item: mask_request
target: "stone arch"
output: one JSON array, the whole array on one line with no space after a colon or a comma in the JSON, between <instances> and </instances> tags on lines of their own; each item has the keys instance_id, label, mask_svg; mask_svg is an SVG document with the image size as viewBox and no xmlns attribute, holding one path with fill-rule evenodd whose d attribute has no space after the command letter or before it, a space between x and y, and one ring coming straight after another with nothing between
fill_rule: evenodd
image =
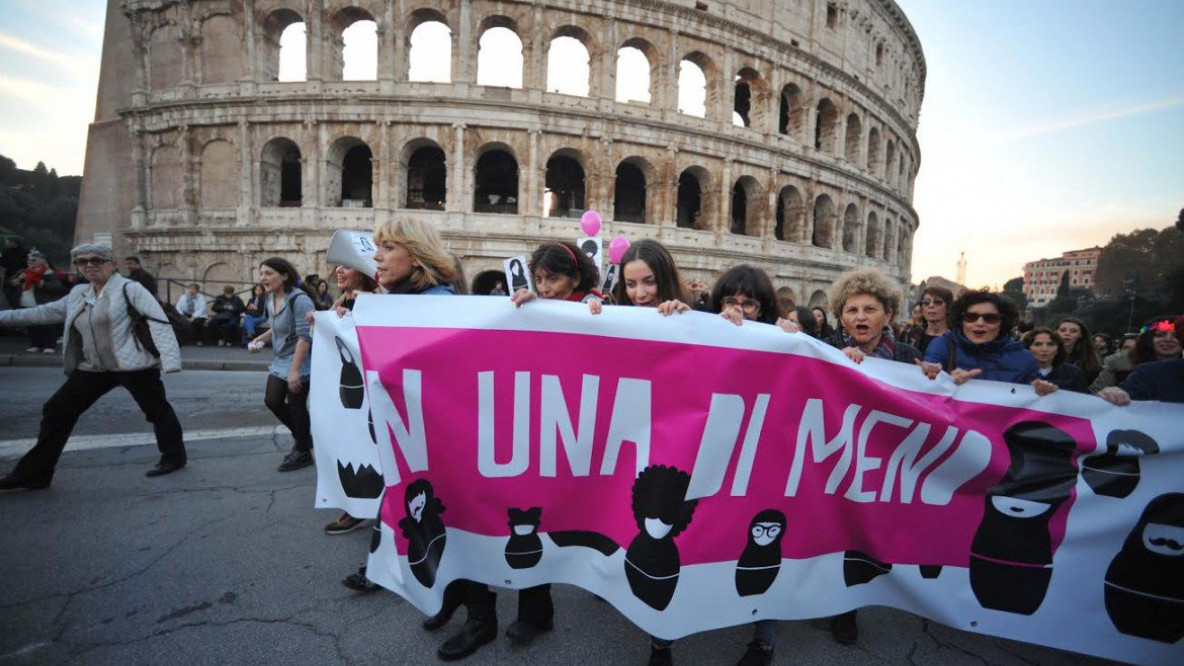
<instances>
[{"instance_id":1,"label":"stone arch","mask_svg":"<svg viewBox=\"0 0 1184 666\"><path fill-rule=\"evenodd\" d=\"M405 64L406 70L402 73L406 81L440 82L447 83L451 81L452 47L452 29L446 17L436 9L420 8L411 13L405 24L407 58Z\"/></svg>"},{"instance_id":2,"label":"stone arch","mask_svg":"<svg viewBox=\"0 0 1184 666\"><path fill-rule=\"evenodd\" d=\"M524 65L523 44L516 22L509 17L497 15L487 17L481 21L478 32L477 77L477 84L481 85L522 89Z\"/></svg>"},{"instance_id":3,"label":"stone arch","mask_svg":"<svg viewBox=\"0 0 1184 666\"><path fill-rule=\"evenodd\" d=\"M650 184L656 181L653 167L647 160L638 156L630 156L620 161L615 171L613 206L614 210L614 221L645 223L649 222L649 199L647 191Z\"/></svg>"},{"instance_id":4,"label":"stone arch","mask_svg":"<svg viewBox=\"0 0 1184 666\"><path fill-rule=\"evenodd\" d=\"M588 97L591 90L591 53L594 47L593 40L586 30L569 25L558 28L552 34L546 55L547 91L583 97ZM564 68L556 64L556 59L576 63L575 68Z\"/></svg>"},{"instance_id":5,"label":"stone arch","mask_svg":"<svg viewBox=\"0 0 1184 666\"><path fill-rule=\"evenodd\" d=\"M879 241L880 233L877 215L874 211L870 211L867 218L866 237L864 252L865 256L869 258L876 258L876 248Z\"/></svg>"},{"instance_id":6,"label":"stone arch","mask_svg":"<svg viewBox=\"0 0 1184 666\"><path fill-rule=\"evenodd\" d=\"M417 138L409 141L401 148L399 160L400 168L399 189L401 196L400 203L402 208L428 210L444 210L447 193L447 174L446 155L439 143L427 138Z\"/></svg>"},{"instance_id":7,"label":"stone arch","mask_svg":"<svg viewBox=\"0 0 1184 666\"><path fill-rule=\"evenodd\" d=\"M511 147L503 143L491 143L485 145L478 151L474 169L474 211L480 213L519 214L519 169L517 160Z\"/></svg>"},{"instance_id":8,"label":"stone arch","mask_svg":"<svg viewBox=\"0 0 1184 666\"><path fill-rule=\"evenodd\" d=\"M843 222L842 245L843 251L850 253L856 253L858 250L858 241L861 234L858 206L854 203L850 203L845 210Z\"/></svg>"},{"instance_id":9,"label":"stone arch","mask_svg":"<svg viewBox=\"0 0 1184 666\"><path fill-rule=\"evenodd\" d=\"M883 174L885 180L891 185L895 155L895 142L888 139L885 150L885 164Z\"/></svg>"},{"instance_id":10,"label":"stone arch","mask_svg":"<svg viewBox=\"0 0 1184 666\"><path fill-rule=\"evenodd\" d=\"M355 6L349 6L336 12L329 24L333 32L333 37L330 57L331 77L336 80L376 80L379 45L377 37L377 22L373 14L366 10Z\"/></svg>"},{"instance_id":11,"label":"stone arch","mask_svg":"<svg viewBox=\"0 0 1184 666\"><path fill-rule=\"evenodd\" d=\"M788 313L796 307L796 297L792 288L787 285L782 285L776 289L776 297L783 313Z\"/></svg>"},{"instance_id":12,"label":"stone arch","mask_svg":"<svg viewBox=\"0 0 1184 666\"><path fill-rule=\"evenodd\" d=\"M548 159L545 167L543 217L564 217L582 213L586 206L586 179L585 160L579 152L570 148L561 148L553 153Z\"/></svg>"},{"instance_id":13,"label":"stone arch","mask_svg":"<svg viewBox=\"0 0 1184 666\"><path fill-rule=\"evenodd\" d=\"M657 85L656 68L659 62L658 51L651 43L642 38L634 37L623 42L616 52L616 82L615 99L619 102L629 102L634 101L652 104L657 97ZM641 85L636 90L623 87L622 69L644 69L646 74L644 92Z\"/></svg>"},{"instance_id":14,"label":"stone arch","mask_svg":"<svg viewBox=\"0 0 1184 666\"><path fill-rule=\"evenodd\" d=\"M678 182L676 223L678 227L702 230L711 228L713 218L710 214L712 174L705 168L697 165L686 168L681 172Z\"/></svg>"},{"instance_id":15,"label":"stone arch","mask_svg":"<svg viewBox=\"0 0 1184 666\"><path fill-rule=\"evenodd\" d=\"M297 207L301 205L303 184L301 151L295 142L285 137L275 137L266 142L262 150L259 168L260 207Z\"/></svg>"},{"instance_id":16,"label":"stone arch","mask_svg":"<svg viewBox=\"0 0 1184 666\"><path fill-rule=\"evenodd\" d=\"M235 82L245 74L244 51L242 47L243 39L240 28L240 23L227 14L216 14L205 19L201 25L201 79L203 84Z\"/></svg>"},{"instance_id":17,"label":"stone arch","mask_svg":"<svg viewBox=\"0 0 1184 666\"><path fill-rule=\"evenodd\" d=\"M164 144L153 150L150 161L151 207L156 210L179 209L185 205L185 161L179 148L172 144Z\"/></svg>"},{"instance_id":18,"label":"stone arch","mask_svg":"<svg viewBox=\"0 0 1184 666\"><path fill-rule=\"evenodd\" d=\"M739 177L732 186L730 212L730 232L737 235L758 236L762 235L761 224L763 218L761 205L763 198L759 182L752 176L745 175Z\"/></svg>"},{"instance_id":19,"label":"stone arch","mask_svg":"<svg viewBox=\"0 0 1184 666\"><path fill-rule=\"evenodd\" d=\"M504 272L497 270L488 270L478 273L472 280L470 291L471 295L493 295L496 288L500 285L502 293L499 295L505 295L506 291L505 278Z\"/></svg>"},{"instance_id":20,"label":"stone arch","mask_svg":"<svg viewBox=\"0 0 1184 666\"><path fill-rule=\"evenodd\" d=\"M748 66L740 69L734 77L733 102L733 124L763 130L765 126L764 122L766 102L768 97L768 84L756 69Z\"/></svg>"},{"instance_id":21,"label":"stone arch","mask_svg":"<svg viewBox=\"0 0 1184 666\"><path fill-rule=\"evenodd\" d=\"M778 130L780 134L792 136L800 140L805 131L807 108L804 95L800 88L795 84L789 83L782 88L779 99L779 125Z\"/></svg>"},{"instance_id":22,"label":"stone arch","mask_svg":"<svg viewBox=\"0 0 1184 666\"><path fill-rule=\"evenodd\" d=\"M839 132L839 110L829 98L823 97L814 109L814 149L834 155L835 151L835 142Z\"/></svg>"},{"instance_id":23,"label":"stone arch","mask_svg":"<svg viewBox=\"0 0 1184 666\"><path fill-rule=\"evenodd\" d=\"M862 142L862 124L859 117L856 113L851 113L847 117L846 126L844 154L847 161L853 163L858 163L860 150Z\"/></svg>"},{"instance_id":24,"label":"stone arch","mask_svg":"<svg viewBox=\"0 0 1184 666\"><path fill-rule=\"evenodd\" d=\"M824 290L815 290L811 295L808 302L808 307L812 308L817 307L822 307L827 313L829 319L829 311L828 296Z\"/></svg>"},{"instance_id":25,"label":"stone arch","mask_svg":"<svg viewBox=\"0 0 1184 666\"><path fill-rule=\"evenodd\" d=\"M713 88L714 71L714 67L709 58L700 52L693 52L680 60L679 67L677 99L678 112L702 118L707 118L709 108L713 105L711 92Z\"/></svg>"},{"instance_id":26,"label":"stone arch","mask_svg":"<svg viewBox=\"0 0 1184 666\"><path fill-rule=\"evenodd\" d=\"M897 236L897 241L895 251L895 263L900 266L905 266L907 263L907 246L909 241L910 235L907 225L902 221Z\"/></svg>"},{"instance_id":27,"label":"stone arch","mask_svg":"<svg viewBox=\"0 0 1184 666\"><path fill-rule=\"evenodd\" d=\"M881 257L884 261L890 261L892 256L893 250L895 243L895 224L891 217L886 217L884 227Z\"/></svg>"},{"instance_id":28,"label":"stone arch","mask_svg":"<svg viewBox=\"0 0 1184 666\"><path fill-rule=\"evenodd\" d=\"M307 55L307 35L301 40L294 40L290 37L284 37L290 30L303 33L305 26L304 20L301 15L290 9L285 8L272 11L262 23L260 56L261 71L263 81L280 81L280 63L289 48L299 48L298 41L304 44L299 61L305 65L301 69L306 71ZM299 76L292 80L304 80L305 76Z\"/></svg>"},{"instance_id":29,"label":"stone arch","mask_svg":"<svg viewBox=\"0 0 1184 666\"><path fill-rule=\"evenodd\" d=\"M808 235L808 222L806 216L806 208L802 197L797 188L791 185L785 185L778 194L774 233L776 239L797 242L802 242Z\"/></svg>"},{"instance_id":30,"label":"stone arch","mask_svg":"<svg viewBox=\"0 0 1184 666\"><path fill-rule=\"evenodd\" d=\"M829 195L821 194L816 197L814 205L813 228L812 242L816 247L833 248L835 223L837 218L833 201Z\"/></svg>"},{"instance_id":31,"label":"stone arch","mask_svg":"<svg viewBox=\"0 0 1184 666\"><path fill-rule=\"evenodd\" d=\"M869 132L868 138L867 155L867 168L870 173L874 175L878 173L879 168L880 150L881 141L879 129L873 126Z\"/></svg>"},{"instance_id":32,"label":"stone arch","mask_svg":"<svg viewBox=\"0 0 1184 666\"><path fill-rule=\"evenodd\" d=\"M199 200L201 209L228 209L237 207L241 190L239 180L240 169L238 151L232 142L222 139L216 139L206 143L201 152L201 162L199 180Z\"/></svg>"},{"instance_id":33,"label":"stone arch","mask_svg":"<svg viewBox=\"0 0 1184 666\"><path fill-rule=\"evenodd\" d=\"M172 23L167 23L158 27L151 33L148 43L148 76L150 90L160 90L179 85L183 79L182 62L182 48L180 30L178 26Z\"/></svg>"},{"instance_id":34,"label":"stone arch","mask_svg":"<svg viewBox=\"0 0 1184 666\"><path fill-rule=\"evenodd\" d=\"M370 208L373 204L373 153L368 144L362 139L352 136L346 136L338 139L331 144L326 154L325 167L323 175L325 187L325 206L332 207Z\"/></svg>"},{"instance_id":35,"label":"stone arch","mask_svg":"<svg viewBox=\"0 0 1184 666\"><path fill-rule=\"evenodd\" d=\"M202 274L201 283L204 287L203 291L208 294L221 294L222 287L226 285L234 286L237 291L244 283L242 273L227 262L220 262L207 267Z\"/></svg>"}]
</instances>

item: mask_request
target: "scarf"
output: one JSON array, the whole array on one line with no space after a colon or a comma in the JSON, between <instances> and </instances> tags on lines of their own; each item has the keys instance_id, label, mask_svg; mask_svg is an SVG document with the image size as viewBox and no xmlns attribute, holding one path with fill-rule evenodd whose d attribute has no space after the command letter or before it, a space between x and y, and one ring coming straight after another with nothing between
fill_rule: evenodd
<instances>
[{"instance_id":1,"label":"scarf","mask_svg":"<svg viewBox=\"0 0 1184 666\"><path fill-rule=\"evenodd\" d=\"M421 293L432 287L419 287L408 277L386 288L386 294L408 294L413 295Z\"/></svg>"},{"instance_id":2,"label":"scarf","mask_svg":"<svg viewBox=\"0 0 1184 666\"><path fill-rule=\"evenodd\" d=\"M24 275L23 289L27 291L41 286L43 277L48 270L48 266L42 266L35 269L25 268Z\"/></svg>"},{"instance_id":3,"label":"scarf","mask_svg":"<svg viewBox=\"0 0 1184 666\"><path fill-rule=\"evenodd\" d=\"M875 349L871 352L870 356L890 360L895 360L895 340L892 331L890 327L885 326L882 330L880 339ZM844 329L839 328L839 336L842 344L840 348L853 347L863 349Z\"/></svg>"}]
</instances>

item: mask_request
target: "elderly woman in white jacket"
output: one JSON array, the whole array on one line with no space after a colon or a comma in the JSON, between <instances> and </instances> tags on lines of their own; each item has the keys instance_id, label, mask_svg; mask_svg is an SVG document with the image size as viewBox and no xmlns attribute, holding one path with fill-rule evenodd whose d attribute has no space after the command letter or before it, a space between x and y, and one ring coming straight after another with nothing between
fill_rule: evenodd
<instances>
[{"instance_id":1,"label":"elderly woman in white jacket","mask_svg":"<svg viewBox=\"0 0 1184 666\"><path fill-rule=\"evenodd\" d=\"M153 425L161 458L146 476L166 475L185 466L186 455L180 423L166 396L160 373L181 370L177 340L157 300L141 285L119 275L109 246L85 244L71 250L71 259L90 283L75 287L65 298L33 308L0 312L0 326L19 326L65 323L64 356L65 384L45 403L37 443L17 464L10 474L0 479L0 490L47 488L51 484L56 464L78 418L98 399L118 385L127 389ZM129 306L147 318L159 359L136 337Z\"/></svg>"}]
</instances>

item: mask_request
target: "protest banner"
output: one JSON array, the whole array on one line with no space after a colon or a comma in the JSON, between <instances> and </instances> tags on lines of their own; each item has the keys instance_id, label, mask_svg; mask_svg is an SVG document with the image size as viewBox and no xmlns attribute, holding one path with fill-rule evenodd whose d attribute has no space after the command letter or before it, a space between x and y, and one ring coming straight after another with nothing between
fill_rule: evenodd
<instances>
[{"instance_id":1,"label":"protest banner","mask_svg":"<svg viewBox=\"0 0 1184 666\"><path fill-rule=\"evenodd\" d=\"M516 589L552 582L575 584L602 597L644 630L664 639L764 619L802 619L829 616L866 605L894 606L953 627L1138 663L1180 663L1184 658L1184 496L1181 488L1184 406L1142 403L1119 409L1093 397L1063 392L1040 398L1027 386L973 380L957 388L945 374L931 382L914 366L868 358L859 366L823 342L763 324L734 325L718 317L695 312L664 318L653 309L612 307L595 317L581 304L540 301L519 308L497 297L361 296L354 312L364 381L386 490L367 573L429 614L439 608L445 584L458 577ZM364 412L310 400L315 424L330 420L341 438L347 411L369 443ZM345 364L324 370L321 321L314 351L314 390L345 376Z\"/></svg>"}]
</instances>

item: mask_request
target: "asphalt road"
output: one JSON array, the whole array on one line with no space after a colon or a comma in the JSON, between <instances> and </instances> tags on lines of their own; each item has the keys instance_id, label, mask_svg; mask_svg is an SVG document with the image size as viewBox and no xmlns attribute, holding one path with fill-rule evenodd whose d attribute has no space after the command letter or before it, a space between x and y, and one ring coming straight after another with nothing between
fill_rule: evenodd
<instances>
[{"instance_id":1,"label":"asphalt road","mask_svg":"<svg viewBox=\"0 0 1184 666\"><path fill-rule=\"evenodd\" d=\"M142 475L158 457L154 445L127 445L145 439L122 435L151 431L128 396L119 390L100 401L78 425L78 438L63 457L50 490L0 494L0 664L436 664L435 646L460 625L462 612L442 631L431 635L420 628L421 614L391 592L357 595L338 583L364 560L368 530L331 538L320 530L336 514L312 509L315 479L312 468L282 475L273 470L291 441L286 435L261 435L259 426L274 425L261 403L262 373L186 372L168 379L169 394L186 428L228 428L226 434L189 443L189 467L172 475L149 480ZM862 609L858 644L840 647L820 621L780 623L775 664L1103 664L1102 660L951 629L889 608ZM555 586L556 629L527 648L514 648L501 638L465 662L483 664L644 664L649 654L645 635L604 603L577 588ZM63 380L59 370L6 367L0 371L0 422L4 424L0 471L12 467L13 440L35 435L39 405ZM732 664L741 656L751 629L740 627L691 636L675 644L678 664ZM503 628L513 619L515 593L501 591L497 608ZM246 428L254 434L236 437L233 430Z\"/></svg>"}]
</instances>

